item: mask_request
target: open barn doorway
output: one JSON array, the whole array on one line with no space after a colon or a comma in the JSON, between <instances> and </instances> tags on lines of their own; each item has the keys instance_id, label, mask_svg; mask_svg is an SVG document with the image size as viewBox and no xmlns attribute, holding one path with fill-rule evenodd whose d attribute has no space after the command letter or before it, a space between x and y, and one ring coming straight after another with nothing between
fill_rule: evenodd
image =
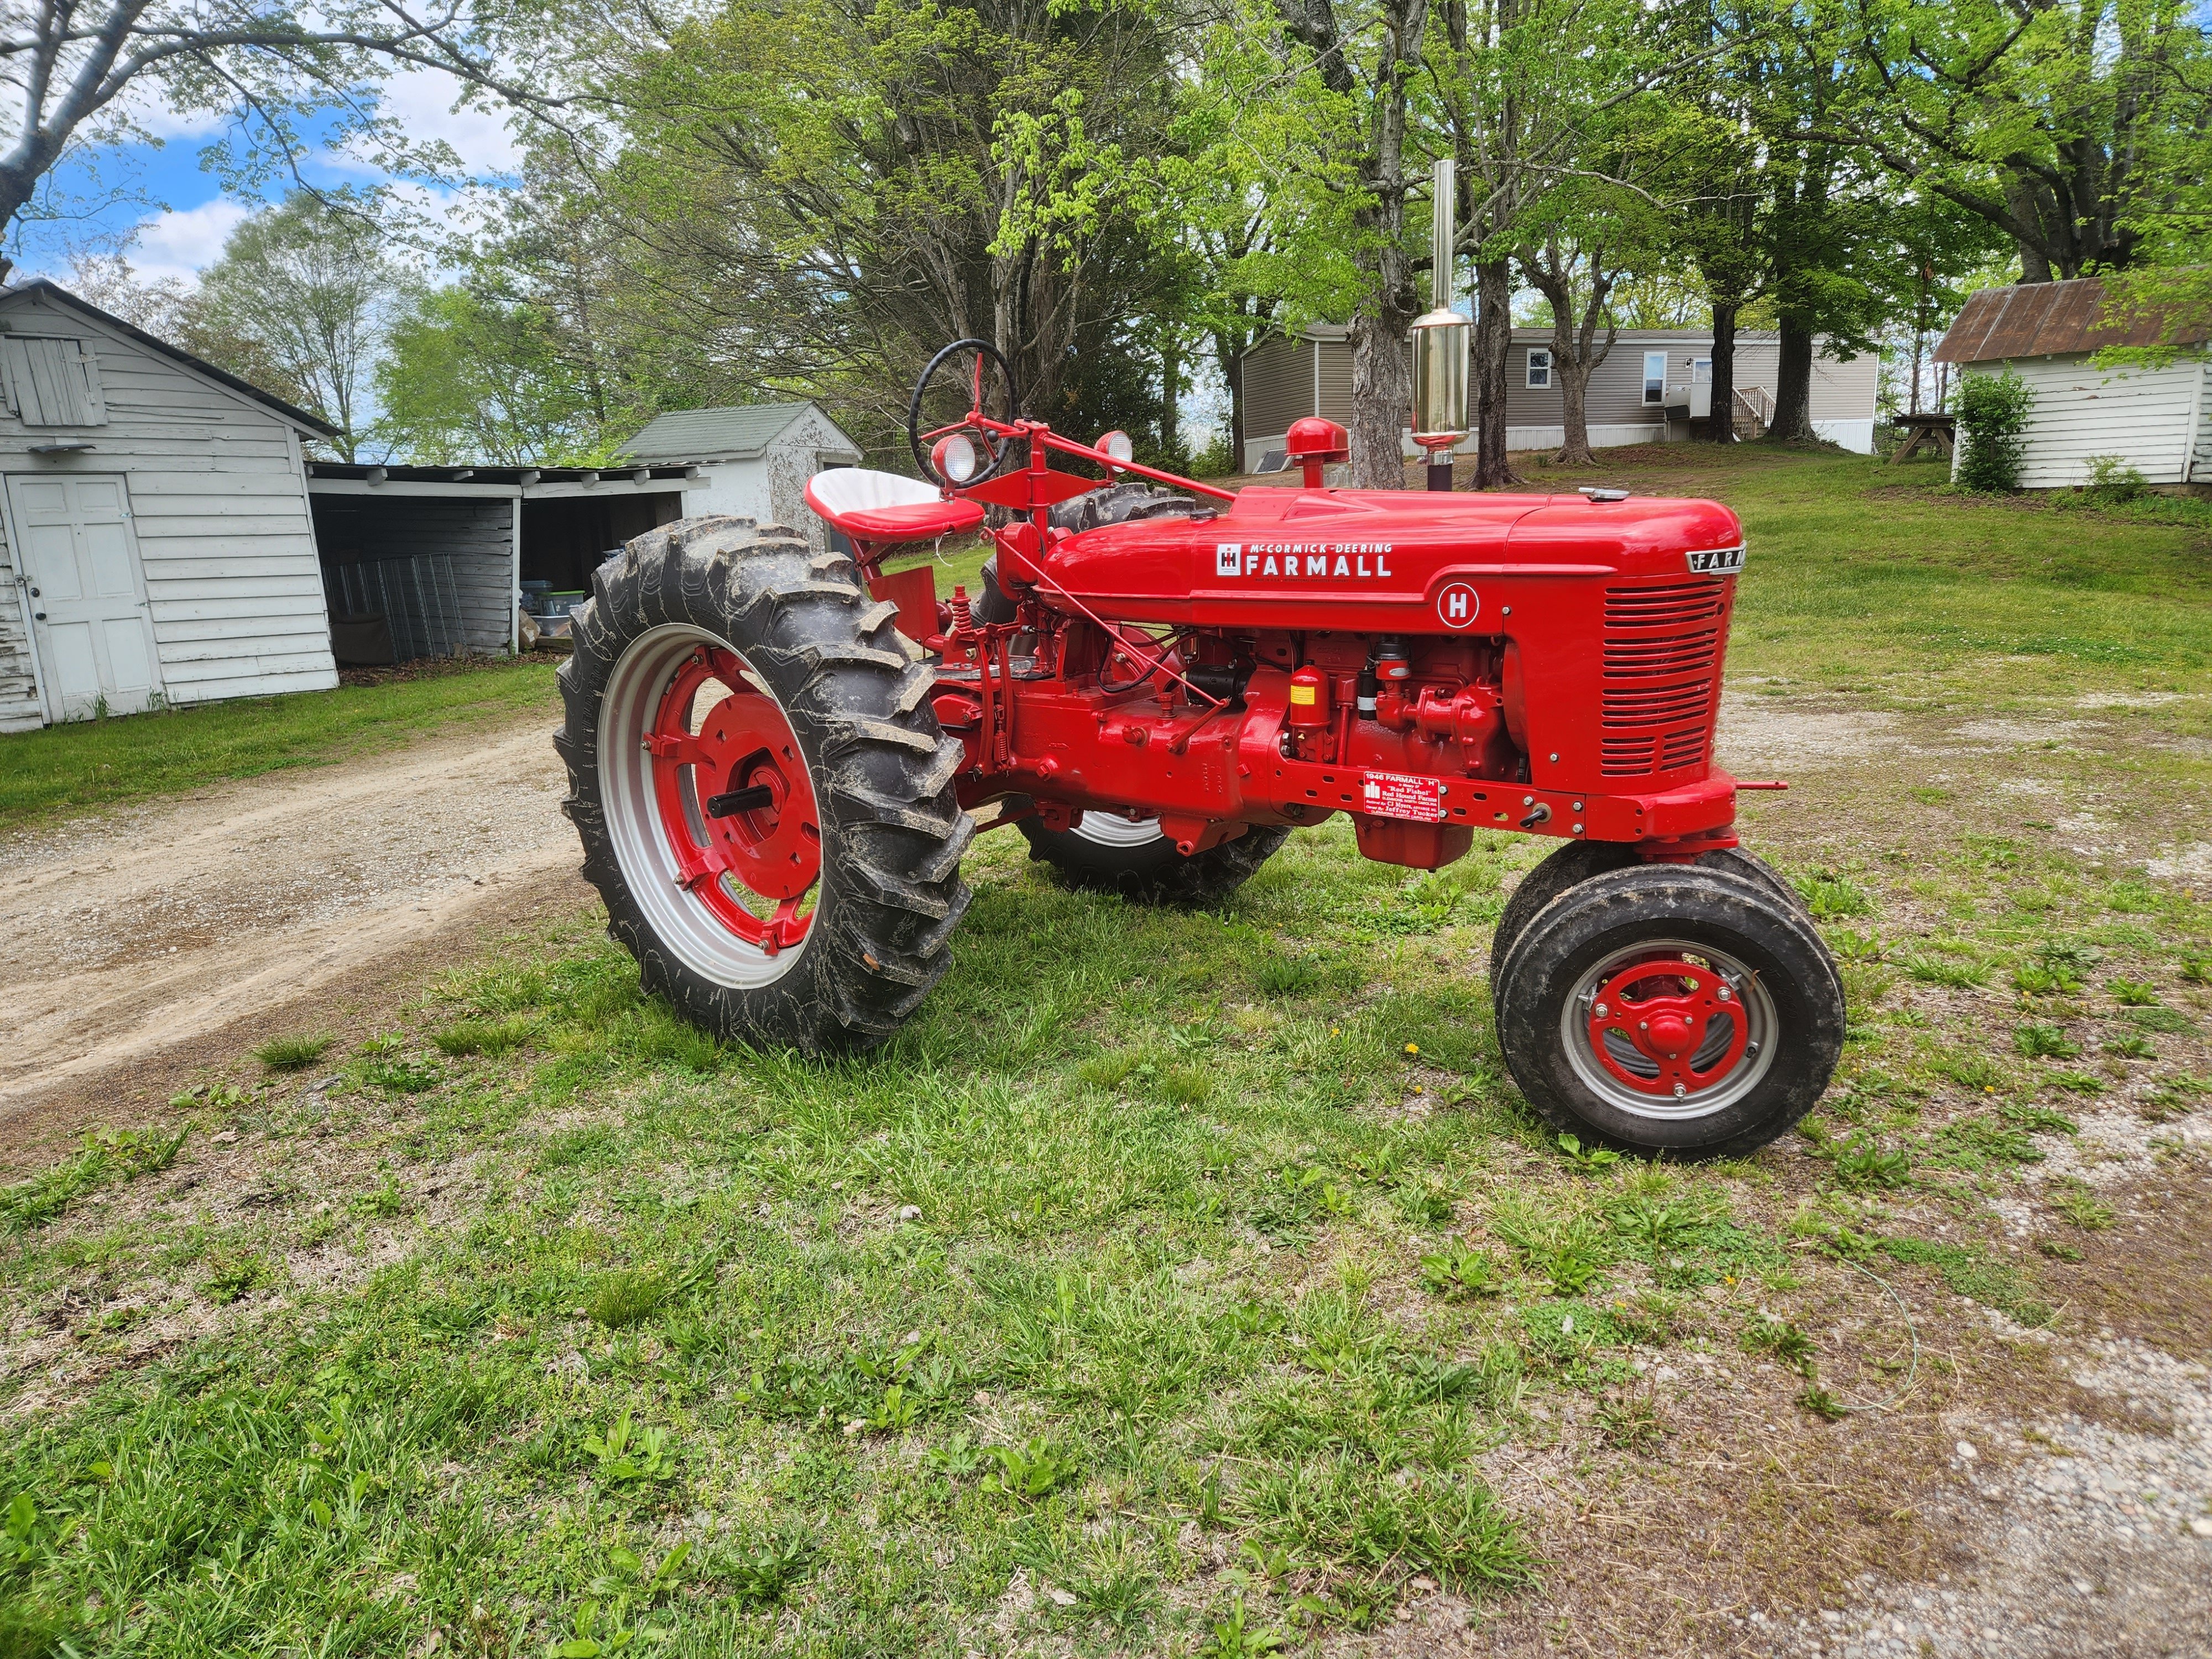
<instances>
[{"instance_id":1,"label":"open barn doorway","mask_svg":"<svg viewBox=\"0 0 2212 1659\"><path fill-rule=\"evenodd\" d=\"M308 489L336 655L342 667L514 649L526 608L543 633L564 633L568 612L588 592L591 571L626 540L682 516L690 468L640 468L610 476L586 470L404 467L314 462Z\"/></svg>"}]
</instances>

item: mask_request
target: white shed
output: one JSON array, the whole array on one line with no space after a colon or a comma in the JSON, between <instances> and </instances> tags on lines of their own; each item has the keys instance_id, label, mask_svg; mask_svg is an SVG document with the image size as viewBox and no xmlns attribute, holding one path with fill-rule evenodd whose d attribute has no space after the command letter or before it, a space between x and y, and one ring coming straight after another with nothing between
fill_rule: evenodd
<instances>
[{"instance_id":1,"label":"white shed","mask_svg":"<svg viewBox=\"0 0 2212 1659\"><path fill-rule=\"evenodd\" d=\"M702 475L684 489L684 509L687 515L726 513L801 528L819 540L823 531L805 506L804 490L807 480L818 471L860 463L860 447L811 401L670 412L659 416L634 437L623 452L629 459L649 466L695 465Z\"/></svg>"},{"instance_id":2,"label":"white shed","mask_svg":"<svg viewBox=\"0 0 2212 1659\"><path fill-rule=\"evenodd\" d=\"M337 684L307 491L301 438L332 434L325 423L39 279L0 291L0 732L29 729L53 721L235 696L329 689Z\"/></svg>"},{"instance_id":3,"label":"white shed","mask_svg":"<svg viewBox=\"0 0 2212 1659\"><path fill-rule=\"evenodd\" d=\"M1958 364L1962 373L2000 373L2008 367L2031 386L2034 398L2027 429L2021 482L2027 488L2069 488L2091 482L2093 459L2116 456L2154 485L2188 487L2212 483L2212 359L2205 352L2212 314L2120 323L2104 319L2104 285L2094 277L1987 289L1972 294L1936 350L1936 360ZM2182 349L2161 368L2099 368L2092 359L2101 348L2161 344Z\"/></svg>"}]
</instances>

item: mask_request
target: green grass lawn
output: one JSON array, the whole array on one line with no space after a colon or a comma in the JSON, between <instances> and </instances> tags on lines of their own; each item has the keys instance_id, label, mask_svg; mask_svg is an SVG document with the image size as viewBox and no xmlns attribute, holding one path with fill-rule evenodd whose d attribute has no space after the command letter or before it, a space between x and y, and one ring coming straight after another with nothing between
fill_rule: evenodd
<instances>
[{"instance_id":1,"label":"green grass lawn","mask_svg":"<svg viewBox=\"0 0 2212 1659\"><path fill-rule=\"evenodd\" d=\"M459 724L507 719L528 710L551 708L553 665L542 659L473 665L463 671L273 698L248 698L149 714L68 724L0 738L0 830L37 822L55 815L294 767L323 765L375 750L397 746Z\"/></svg>"},{"instance_id":2,"label":"green grass lawn","mask_svg":"<svg viewBox=\"0 0 2212 1659\"><path fill-rule=\"evenodd\" d=\"M1537 1461L1610 1512L1675 1495L1607 1559L1650 1564L1649 1607L1797 1607L1908 1547L1907 1456L1874 1403L1905 1388L1942 1463L1942 1408L2003 1364L1983 1309L2033 1326L2064 1319L2062 1275L2113 1225L2090 1188L2031 1179L2108 1105L2160 1121L2203 1109L2212 908L2179 882L2069 847L2048 821L1992 834L1936 789L1901 818L1881 777L1795 802L1763 848L1797 877L1845 964L1854 1016L1839 1085L1801 1139L1743 1164L1659 1169L1563 1146L1529 1117L1502 1069L1479 964L1507 883L1543 848L1500 837L1434 875L1360 862L1343 820L1299 834L1220 912L1154 911L1060 888L1011 836L979 843L955 969L889 1049L834 1066L715 1044L674 1019L587 917L563 919L436 987L385 1037L280 1073L246 1059L176 1105L184 1139L116 1134L0 1194L0 1292L17 1313L0 1342L0 1653L756 1654L1184 1653L1231 1659L1359 1641L1407 1613L1430 1651L1554 1577L1571 1548L1494 1490L1495 1470ZM1753 537L1735 666L1834 696L1933 701L1932 681L1974 689L2200 681L2208 611L2190 582L2200 530L1923 497L1858 459L1723 457L1629 469L1638 487L1705 488L1741 504ZM2201 758L2146 773L2125 750L1978 762L1984 784L2032 769L2118 813L2205 771ZM1674 1464L1719 1412L1744 1435L1685 1484ZM1869 1323L1869 1277L1911 1298L1917 1339ZM2028 1206L2041 1252L2007 1245L1996 1202ZM1705 1368L1693 1394L1657 1389L1664 1367Z\"/></svg>"}]
</instances>

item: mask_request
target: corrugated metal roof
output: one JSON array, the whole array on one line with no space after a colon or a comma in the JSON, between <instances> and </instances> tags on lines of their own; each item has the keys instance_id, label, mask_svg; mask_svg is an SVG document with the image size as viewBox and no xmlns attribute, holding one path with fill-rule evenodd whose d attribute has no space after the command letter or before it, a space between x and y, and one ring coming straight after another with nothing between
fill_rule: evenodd
<instances>
[{"instance_id":1,"label":"corrugated metal roof","mask_svg":"<svg viewBox=\"0 0 2212 1659\"><path fill-rule=\"evenodd\" d=\"M641 461L757 458L799 416L816 406L807 401L668 412L655 418L625 446L624 454Z\"/></svg>"},{"instance_id":2,"label":"corrugated metal roof","mask_svg":"<svg viewBox=\"0 0 2212 1659\"><path fill-rule=\"evenodd\" d=\"M1935 350L1936 362L1970 362L2091 352L2108 347L2198 344L2212 337L2212 314L2174 319L2165 312L2151 311L2107 323L2102 317L2106 296L2102 283L2094 277L1988 289L1973 293Z\"/></svg>"}]
</instances>

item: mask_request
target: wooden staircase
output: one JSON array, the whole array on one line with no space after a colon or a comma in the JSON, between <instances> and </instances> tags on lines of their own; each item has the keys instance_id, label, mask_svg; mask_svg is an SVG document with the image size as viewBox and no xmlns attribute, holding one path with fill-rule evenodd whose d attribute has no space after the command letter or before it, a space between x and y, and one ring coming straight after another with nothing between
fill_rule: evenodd
<instances>
[{"instance_id":1,"label":"wooden staircase","mask_svg":"<svg viewBox=\"0 0 2212 1659\"><path fill-rule=\"evenodd\" d=\"M1748 441L1763 435L1771 425L1774 410L1773 395L1763 387L1736 388L1733 394L1733 411L1735 436L1738 441Z\"/></svg>"}]
</instances>

